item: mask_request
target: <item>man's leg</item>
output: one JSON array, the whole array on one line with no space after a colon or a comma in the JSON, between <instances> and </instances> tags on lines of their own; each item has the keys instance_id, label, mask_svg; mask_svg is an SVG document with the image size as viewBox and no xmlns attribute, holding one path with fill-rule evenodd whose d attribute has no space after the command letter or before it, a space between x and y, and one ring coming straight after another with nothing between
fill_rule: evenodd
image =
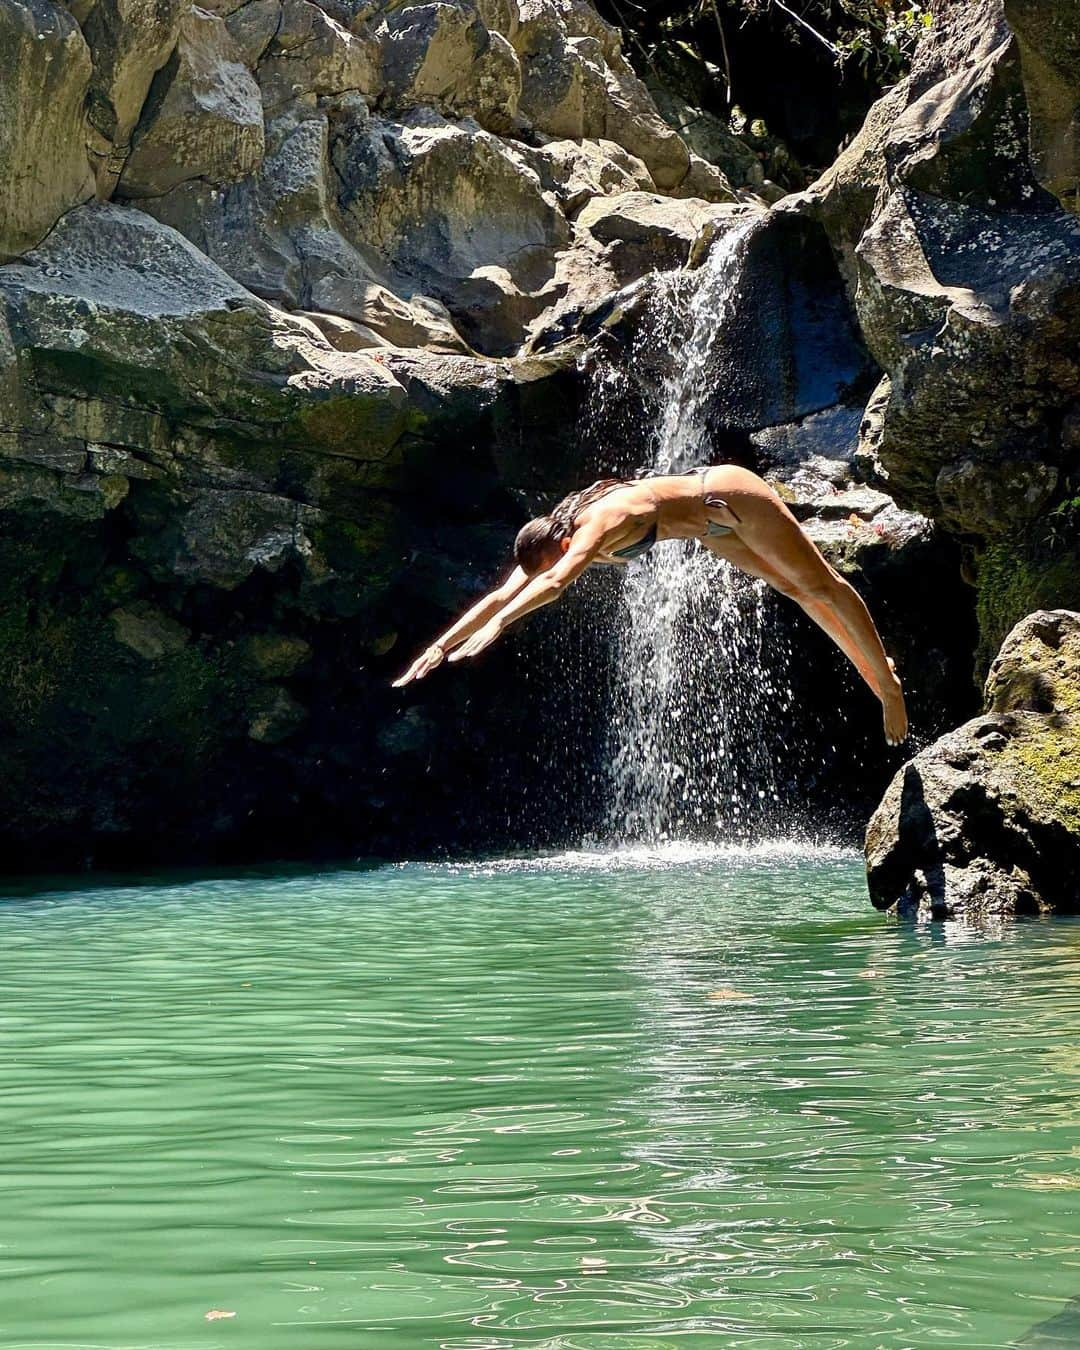
<instances>
[{"instance_id":1,"label":"man's leg","mask_svg":"<svg viewBox=\"0 0 1080 1350\"><path fill-rule=\"evenodd\" d=\"M858 646L834 613L824 604L805 594L784 575L739 539L733 535L708 537L699 541L709 550L751 576L766 581L774 590L796 602L818 626L822 628L851 661L877 698L881 696L872 668Z\"/></svg>"},{"instance_id":2,"label":"man's leg","mask_svg":"<svg viewBox=\"0 0 1080 1350\"><path fill-rule=\"evenodd\" d=\"M796 601L847 655L883 705L886 738L897 743L907 735L907 720L901 688L865 603L854 589L832 569L778 496L760 479L744 470L727 467L710 472L709 491L718 491L730 505L734 535L710 538L712 550Z\"/></svg>"}]
</instances>

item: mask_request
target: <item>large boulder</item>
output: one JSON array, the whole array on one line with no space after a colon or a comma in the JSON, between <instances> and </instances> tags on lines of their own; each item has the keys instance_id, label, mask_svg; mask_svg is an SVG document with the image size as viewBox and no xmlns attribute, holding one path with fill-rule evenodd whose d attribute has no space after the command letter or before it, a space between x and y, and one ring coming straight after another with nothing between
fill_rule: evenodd
<instances>
[{"instance_id":1,"label":"large boulder","mask_svg":"<svg viewBox=\"0 0 1080 1350\"><path fill-rule=\"evenodd\" d=\"M868 826L866 841L868 886L874 905L910 917L985 919L1052 911L1063 913L1080 911L1080 614L1056 609L1032 614L1011 631L990 671L985 690L987 712L937 741L900 769Z\"/></svg>"},{"instance_id":2,"label":"large boulder","mask_svg":"<svg viewBox=\"0 0 1080 1350\"><path fill-rule=\"evenodd\" d=\"M580 212L575 222L577 231L587 232L601 247L617 282L621 286L654 270L671 270L686 265L694 245L705 228L718 220L726 221L737 208L717 206L695 199L674 199L644 192L631 192L617 195L594 197Z\"/></svg>"},{"instance_id":3,"label":"large boulder","mask_svg":"<svg viewBox=\"0 0 1080 1350\"><path fill-rule=\"evenodd\" d=\"M136 212L110 206L86 207L68 214L41 248L0 272L0 314L21 339L0 408L0 489L6 509L26 517L65 515L86 523L124 513L131 557L157 584L194 583L231 591L255 575L295 574L311 609L352 613L379 604L383 584L373 572L360 599L351 580L342 583L334 538L344 522L370 521L372 491L404 483L403 439L417 421L413 397L382 360L335 351L313 324L283 314L253 297L173 231Z\"/></svg>"},{"instance_id":4,"label":"large boulder","mask_svg":"<svg viewBox=\"0 0 1080 1350\"><path fill-rule=\"evenodd\" d=\"M0 0L0 263L36 246L64 211L93 195L93 184L85 149L85 102L91 75L91 56L79 27L67 10L44 0Z\"/></svg>"},{"instance_id":5,"label":"large boulder","mask_svg":"<svg viewBox=\"0 0 1080 1350\"><path fill-rule=\"evenodd\" d=\"M105 199L112 195L131 148L131 139L157 72L165 65L176 44L182 17L189 7L185 0L74 0L69 8L79 22L93 57L93 69L87 101L87 146L96 180L98 197Z\"/></svg>"},{"instance_id":6,"label":"large boulder","mask_svg":"<svg viewBox=\"0 0 1080 1350\"><path fill-rule=\"evenodd\" d=\"M333 144L333 160L339 181L343 228L354 246L374 249L401 290L433 295L447 306L463 334L476 349L496 354L510 353L519 345L526 324L544 307L538 294L554 272L556 252L569 242L569 224L552 196L512 146L471 123L451 121L426 107L407 114L398 123L373 119L367 136L338 137Z\"/></svg>"},{"instance_id":7,"label":"large boulder","mask_svg":"<svg viewBox=\"0 0 1080 1350\"><path fill-rule=\"evenodd\" d=\"M256 72L267 112L272 113L299 99L310 104L314 98L358 92L374 99L381 86L381 60L378 42L361 26L357 33L339 23L325 7L306 0L282 0L271 40L261 53ZM262 14L256 14L257 45L261 44ZM240 31L234 15L233 34Z\"/></svg>"},{"instance_id":8,"label":"large boulder","mask_svg":"<svg viewBox=\"0 0 1080 1350\"><path fill-rule=\"evenodd\" d=\"M528 164L538 175L545 190L553 192L567 216L573 218L594 199L639 190L652 193L654 185L645 163L609 140L552 140L539 147L522 146L520 152Z\"/></svg>"},{"instance_id":9,"label":"large boulder","mask_svg":"<svg viewBox=\"0 0 1080 1350\"><path fill-rule=\"evenodd\" d=\"M836 250L867 348L886 376L867 415L874 428L866 447L876 480L902 505L936 520L962 542L982 621L979 667L982 674L1005 633L1024 614L1045 604L1080 607L1076 530L1054 514L1069 515L1079 448L1071 431L1080 400L1080 226L1071 209L1073 70L1070 56L1080 39L1076 8L983 0L938 8L909 75L874 107L855 142L814 186L779 209L820 219Z\"/></svg>"},{"instance_id":10,"label":"large boulder","mask_svg":"<svg viewBox=\"0 0 1080 1350\"><path fill-rule=\"evenodd\" d=\"M0 302L8 330L20 333L20 351L13 355L0 429L12 434L3 467L17 476L27 462L39 468L45 446L72 451L88 442L130 451L155 481L175 484L187 479L213 491L274 495L284 474L309 506L347 505L351 465L357 466L353 495L381 483L400 485L401 461L395 447L411 422L410 396L385 359L336 350L310 320L288 315L257 299L177 233L142 213L99 204L69 213L40 248L0 272ZM94 463L58 458L52 468L62 478L92 476ZM108 483L125 470L107 458ZM29 462L16 435L27 438Z\"/></svg>"},{"instance_id":11,"label":"large boulder","mask_svg":"<svg viewBox=\"0 0 1080 1350\"><path fill-rule=\"evenodd\" d=\"M649 93L621 53L618 33L581 0L556 6L544 0L528 0L521 8L521 21L513 40L522 65L521 111L541 135L554 139L609 139L644 161L660 191L674 191L684 181L690 168L690 152L675 130L661 118Z\"/></svg>"},{"instance_id":12,"label":"large boulder","mask_svg":"<svg viewBox=\"0 0 1080 1350\"><path fill-rule=\"evenodd\" d=\"M384 99L390 106L406 108L423 104L437 106L451 115L475 117L481 126L495 132L510 132L516 129L518 103L521 95L521 72L517 55L507 38L488 29L478 12L454 4L432 3L412 6L389 13L379 31L382 46Z\"/></svg>"},{"instance_id":13,"label":"large boulder","mask_svg":"<svg viewBox=\"0 0 1080 1350\"><path fill-rule=\"evenodd\" d=\"M224 20L195 7L182 18L177 48L159 76L154 98L149 101L134 135L132 149L120 178L119 189L127 197L160 196L192 178L216 184L245 177L255 171L261 161L264 148L263 112L259 89L245 65Z\"/></svg>"}]
</instances>

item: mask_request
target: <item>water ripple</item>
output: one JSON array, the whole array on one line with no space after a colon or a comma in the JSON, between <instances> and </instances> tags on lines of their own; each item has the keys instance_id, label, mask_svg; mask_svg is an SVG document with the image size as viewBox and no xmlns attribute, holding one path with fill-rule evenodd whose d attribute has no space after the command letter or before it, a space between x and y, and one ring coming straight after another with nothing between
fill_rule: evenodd
<instances>
[{"instance_id":1,"label":"water ripple","mask_svg":"<svg viewBox=\"0 0 1080 1350\"><path fill-rule=\"evenodd\" d=\"M859 862L843 851L795 844L752 850L673 846L475 863L206 878L177 876L81 889L20 885L0 907L5 1161L0 1219L0 1338L5 1346L122 1348L451 1346L455 1350L631 1350L698 1345L813 1347L1010 1346L1040 1323L1074 1326L1079 1267L1076 1014L1080 1009L1080 924L1035 922L996 932L892 927L867 910Z\"/></svg>"}]
</instances>

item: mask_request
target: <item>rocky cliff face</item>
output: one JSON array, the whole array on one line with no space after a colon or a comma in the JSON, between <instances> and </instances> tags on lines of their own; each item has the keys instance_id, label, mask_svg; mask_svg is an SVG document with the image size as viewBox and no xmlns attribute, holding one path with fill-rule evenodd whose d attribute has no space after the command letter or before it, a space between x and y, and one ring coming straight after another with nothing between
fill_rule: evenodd
<instances>
[{"instance_id":1,"label":"rocky cliff face","mask_svg":"<svg viewBox=\"0 0 1080 1350\"><path fill-rule=\"evenodd\" d=\"M289 0L79 0L0 0L0 731L5 749L0 835L4 864L316 847L392 847L406 837L476 837L475 799L457 784L485 756L484 729L499 677L458 679L405 704L386 684L416 642L493 577L522 511L515 499L588 472L576 447L576 352L530 357L612 292L657 266L679 266L704 224L735 201L738 184L693 152L664 120L622 54L616 33L585 3L503 0L399 6ZM468 738L459 731L470 699L479 716Z\"/></svg>"},{"instance_id":2,"label":"rocky cliff face","mask_svg":"<svg viewBox=\"0 0 1080 1350\"><path fill-rule=\"evenodd\" d=\"M528 643L403 699L386 686L419 639L494 577L524 507L640 452L641 434L580 436L582 347L617 342L652 270L700 262L711 239L763 205L760 154L727 135L704 139L654 81L666 117L622 54L617 35L584 0L470 0L409 6L336 0L79 0L0 0L0 727L7 769L0 786L0 864L358 847L366 850L483 839L493 811L520 838L511 796L480 807L468 776L544 779L533 704L500 696L530 662ZM767 217L744 286L737 340L723 351L712 425L725 446L773 475L837 561L878 598L913 682L941 711L970 652L953 535L978 578L984 649L1035 602L1074 603L1072 484L1080 391L1074 350L1076 239L1069 23L1044 24L1035 5L982 3L943 6L910 79L888 95L832 172ZM920 679L921 586L936 591L930 637L942 669ZM861 405L882 378L855 444Z\"/></svg>"},{"instance_id":3,"label":"rocky cliff face","mask_svg":"<svg viewBox=\"0 0 1080 1350\"><path fill-rule=\"evenodd\" d=\"M1080 225L1075 216L1079 167L1074 126L1080 17L1075 7L975 0L938 6L910 76L875 105L855 142L807 193L784 206L822 222L839 255L863 336L884 377L867 411L862 459L867 476L906 505L934 519L962 543L978 597L982 675L1011 625L1039 605L1080 605L1080 514L1076 509L1080 401Z\"/></svg>"}]
</instances>

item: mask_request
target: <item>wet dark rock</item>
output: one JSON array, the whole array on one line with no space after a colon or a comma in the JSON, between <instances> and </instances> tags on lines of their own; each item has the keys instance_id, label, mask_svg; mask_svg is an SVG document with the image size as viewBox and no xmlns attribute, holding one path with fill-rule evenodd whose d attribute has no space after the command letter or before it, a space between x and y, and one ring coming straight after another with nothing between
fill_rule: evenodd
<instances>
[{"instance_id":1,"label":"wet dark rock","mask_svg":"<svg viewBox=\"0 0 1080 1350\"><path fill-rule=\"evenodd\" d=\"M156 661L169 654L180 651L190 639L190 634L183 626L148 603L138 601L131 605L115 609L110 616L116 640L129 648L145 660Z\"/></svg>"},{"instance_id":2,"label":"wet dark rock","mask_svg":"<svg viewBox=\"0 0 1080 1350\"><path fill-rule=\"evenodd\" d=\"M402 698L388 687L411 645L493 579L518 518L509 491L544 471L532 448L571 444L577 404L562 360L499 363L420 350L338 351L313 323L258 300L172 229L133 208L89 204L67 215L41 248L0 271L0 500L6 526L0 544L0 720L9 754L0 796L0 861L5 867L97 857L112 861L300 850L395 838L423 798L413 784L417 764L455 753L461 694L471 688L481 711L499 681L469 676L419 693L433 732L398 758L377 734L402 714ZM435 802L455 778L448 773L425 778ZM398 650L386 636L401 627L412 616ZM523 452L519 437L535 421L537 433Z\"/></svg>"},{"instance_id":3,"label":"wet dark rock","mask_svg":"<svg viewBox=\"0 0 1080 1350\"><path fill-rule=\"evenodd\" d=\"M773 211L750 236L743 270L727 322L718 344L716 368L717 386L712 415L720 434L785 423L831 407L868 380L872 368L860 335L853 323L840 276L825 234L814 224L796 216Z\"/></svg>"},{"instance_id":4,"label":"wet dark rock","mask_svg":"<svg viewBox=\"0 0 1080 1350\"><path fill-rule=\"evenodd\" d=\"M248 735L251 740L261 744L276 745L292 736L308 718L308 711L285 689L278 686L270 686L263 690L253 693L247 705L253 716L248 726Z\"/></svg>"}]
</instances>

